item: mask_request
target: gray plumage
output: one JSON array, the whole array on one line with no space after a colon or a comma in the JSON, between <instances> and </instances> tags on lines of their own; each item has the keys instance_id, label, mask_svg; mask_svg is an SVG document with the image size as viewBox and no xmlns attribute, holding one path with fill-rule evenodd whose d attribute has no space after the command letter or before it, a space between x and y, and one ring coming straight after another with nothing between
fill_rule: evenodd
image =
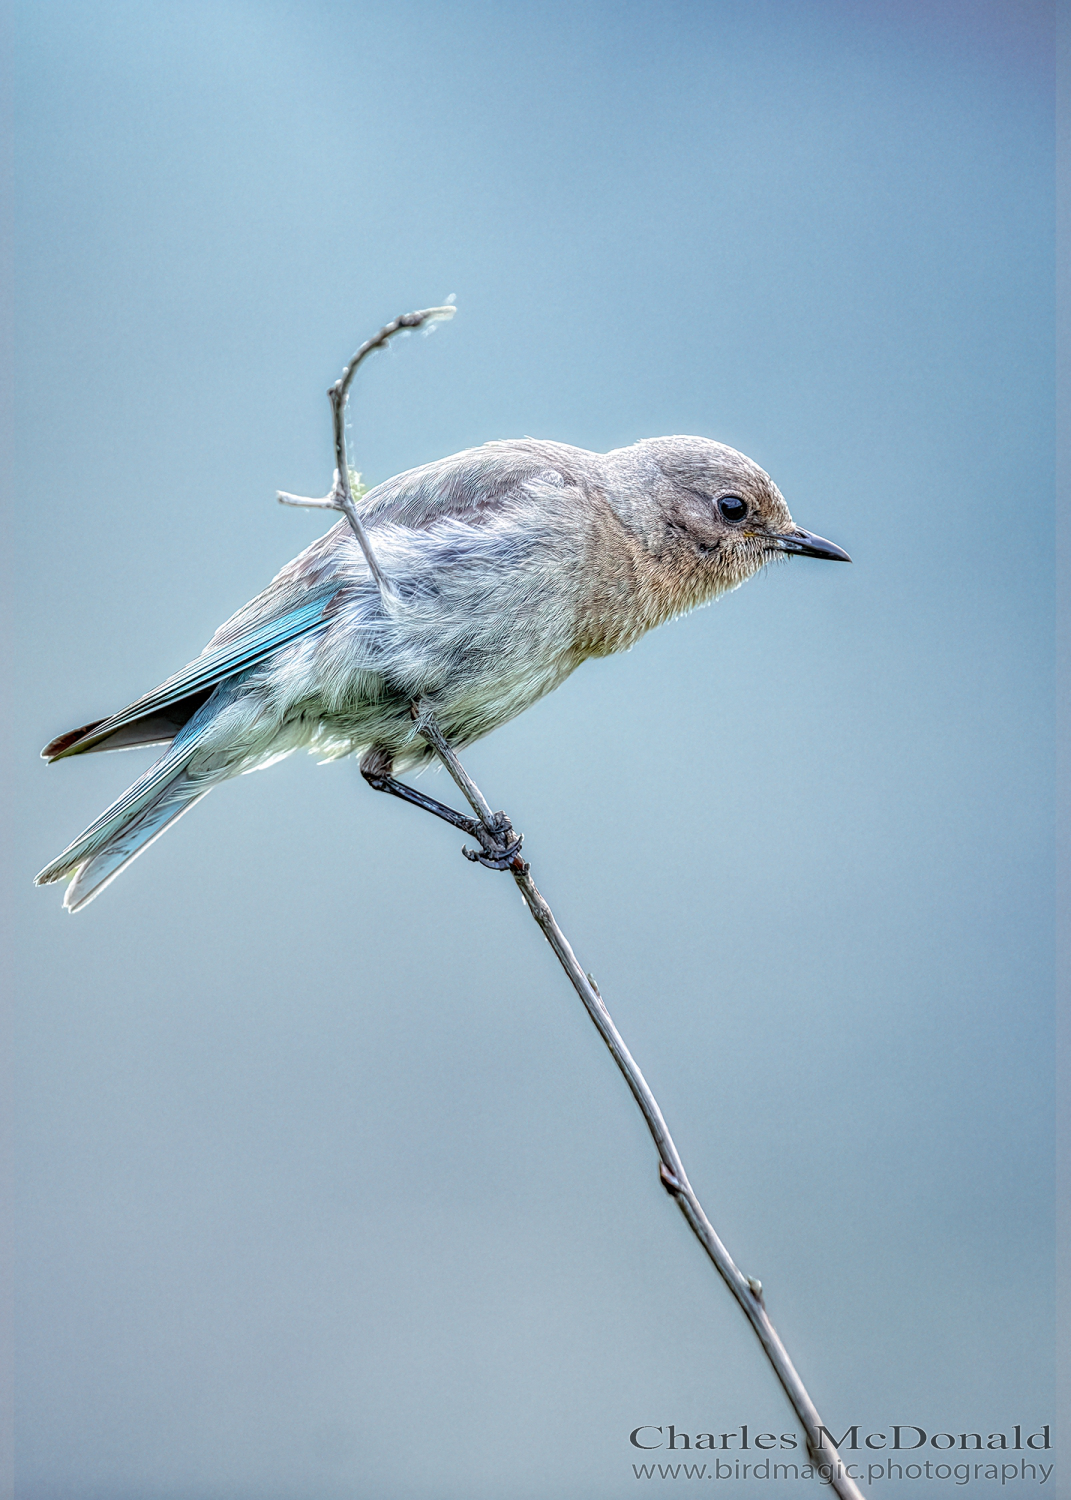
<instances>
[{"instance_id":1,"label":"gray plumage","mask_svg":"<svg viewBox=\"0 0 1071 1500\"><path fill-rule=\"evenodd\" d=\"M360 513L394 597L382 599L349 523L341 521L281 571L268 588L226 621L193 664L118 714L60 737L41 752L48 760L131 745L167 744L166 753L36 878L40 885L73 876L64 904L72 911L86 904L165 828L222 780L265 766L303 746L327 759L371 751L379 767L412 768L431 758L430 748L416 733L410 705L426 699L451 745L461 749L529 707L588 658L627 648L649 628L741 584L773 557L789 551L845 560L847 554L795 526L778 488L755 463L728 447L692 436L649 440L603 455L544 441L493 442L400 475L364 495Z\"/></svg>"}]
</instances>

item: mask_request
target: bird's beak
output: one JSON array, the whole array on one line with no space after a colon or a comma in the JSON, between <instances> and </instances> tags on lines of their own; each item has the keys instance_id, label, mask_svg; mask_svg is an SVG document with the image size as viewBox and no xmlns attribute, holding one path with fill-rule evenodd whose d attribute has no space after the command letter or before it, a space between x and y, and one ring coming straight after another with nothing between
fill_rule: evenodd
<instances>
[{"instance_id":1,"label":"bird's beak","mask_svg":"<svg viewBox=\"0 0 1071 1500\"><path fill-rule=\"evenodd\" d=\"M836 560L851 562L851 558L843 549L828 541L804 530L798 528L791 533L766 533L766 539L778 550L792 554L799 554L827 560Z\"/></svg>"}]
</instances>

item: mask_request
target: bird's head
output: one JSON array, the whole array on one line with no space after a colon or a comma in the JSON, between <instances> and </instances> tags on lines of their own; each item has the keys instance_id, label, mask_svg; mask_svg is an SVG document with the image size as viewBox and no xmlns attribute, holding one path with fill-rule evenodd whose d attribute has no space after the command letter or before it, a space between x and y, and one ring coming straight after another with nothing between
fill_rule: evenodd
<instances>
[{"instance_id":1,"label":"bird's head","mask_svg":"<svg viewBox=\"0 0 1071 1500\"><path fill-rule=\"evenodd\" d=\"M620 519L664 568L690 580L687 587L706 597L734 588L775 558L796 554L830 560L851 561L844 550L796 525L777 486L756 463L730 447L702 438L677 436L643 441L609 455L615 482L607 498Z\"/></svg>"}]
</instances>

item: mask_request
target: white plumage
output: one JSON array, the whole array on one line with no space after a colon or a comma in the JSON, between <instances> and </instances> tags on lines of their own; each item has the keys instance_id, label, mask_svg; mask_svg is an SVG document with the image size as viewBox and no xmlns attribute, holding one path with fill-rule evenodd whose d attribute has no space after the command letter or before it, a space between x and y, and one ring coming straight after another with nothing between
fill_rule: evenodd
<instances>
[{"instance_id":1,"label":"white plumage","mask_svg":"<svg viewBox=\"0 0 1071 1500\"><path fill-rule=\"evenodd\" d=\"M42 884L73 876L64 904L72 911L86 904L156 837L216 784L305 747L328 759L375 749L382 765L415 766L431 757L409 711L415 699L427 700L449 742L460 749L516 715L560 683L585 658L623 649L654 625L741 583L779 552L846 558L839 549L795 527L778 489L758 466L730 448L699 438L652 439L606 455L536 440L487 444L393 478L364 496L359 510L392 595L383 600L347 521L341 521L279 573L270 586L223 625L196 661L118 714L57 738L42 752L47 760L135 744L167 744L164 755L36 878Z\"/></svg>"}]
</instances>

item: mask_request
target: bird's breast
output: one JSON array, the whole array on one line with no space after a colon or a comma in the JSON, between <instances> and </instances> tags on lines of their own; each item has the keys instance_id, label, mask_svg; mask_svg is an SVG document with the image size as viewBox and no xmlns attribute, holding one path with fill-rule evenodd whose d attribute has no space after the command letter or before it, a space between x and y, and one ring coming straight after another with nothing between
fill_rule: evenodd
<instances>
[{"instance_id":1,"label":"bird's breast","mask_svg":"<svg viewBox=\"0 0 1071 1500\"><path fill-rule=\"evenodd\" d=\"M579 659L610 654L627 648L652 628L706 600L715 591L709 562L688 546L673 545L655 553L645 540L627 530L608 505L592 527L584 573L586 588L577 612L575 647Z\"/></svg>"}]
</instances>

